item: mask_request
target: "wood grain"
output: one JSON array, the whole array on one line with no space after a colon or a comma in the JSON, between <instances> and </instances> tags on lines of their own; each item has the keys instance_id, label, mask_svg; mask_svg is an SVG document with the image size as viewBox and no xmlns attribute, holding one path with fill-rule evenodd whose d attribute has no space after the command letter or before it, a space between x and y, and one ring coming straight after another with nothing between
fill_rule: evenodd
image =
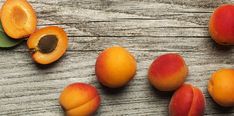
<instances>
[{"instance_id":1,"label":"wood grain","mask_svg":"<svg viewBox=\"0 0 234 116\"><path fill-rule=\"evenodd\" d=\"M180 53L185 59L189 67L190 72L186 82L193 84L201 89L205 95L207 102L205 115L210 116L234 116L234 108L226 109L222 108L214 103L207 92L207 82L212 72L222 67L233 67L234 63L234 49L231 47L223 47L215 44L210 38L207 26L212 11L218 6L225 3L233 3L234 1L230 0L48 0L28 0L37 12L39 28L50 25L56 25L65 29L69 37L69 47L65 56L54 64L47 66L40 66L35 64L31 59L25 44L18 46L13 49L5 50L0 50L0 115L3 116L62 116L63 112L58 103L58 98L63 88L69 84L76 82L85 82L93 85L97 87L102 97L102 104L96 115L106 116L115 115L144 115L165 116L169 114L167 109L171 94L167 93L162 93L153 89L149 84L147 80L147 71L150 64L156 57L162 54L171 52ZM137 60L138 66L137 76L124 88L117 90L110 90L103 87L96 81L94 70L94 65L98 54L104 49L113 45L120 45L130 50ZM5 0L0 0L2 4Z\"/></svg>"}]
</instances>

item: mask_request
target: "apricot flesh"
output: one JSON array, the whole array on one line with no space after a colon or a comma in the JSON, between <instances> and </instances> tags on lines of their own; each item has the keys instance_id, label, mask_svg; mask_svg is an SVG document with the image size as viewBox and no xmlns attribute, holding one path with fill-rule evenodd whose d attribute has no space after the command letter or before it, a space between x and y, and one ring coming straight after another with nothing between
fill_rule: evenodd
<instances>
[{"instance_id":1,"label":"apricot flesh","mask_svg":"<svg viewBox=\"0 0 234 116\"><path fill-rule=\"evenodd\" d=\"M40 64L48 64L52 63L56 61L63 56L64 52L65 53L68 46L68 38L64 30L61 28L54 26L49 26L51 27L46 27L38 30L30 36L27 42L28 47L32 52L32 59L36 62ZM46 39L44 42L43 39ZM42 44L44 45L41 45Z\"/></svg>"},{"instance_id":2,"label":"apricot flesh","mask_svg":"<svg viewBox=\"0 0 234 116\"><path fill-rule=\"evenodd\" d=\"M234 45L234 19L233 21L234 15L234 5L229 4L225 4L217 8L213 13L210 19L209 26L209 31L212 38L215 41L219 44L224 45Z\"/></svg>"},{"instance_id":3,"label":"apricot flesh","mask_svg":"<svg viewBox=\"0 0 234 116\"><path fill-rule=\"evenodd\" d=\"M215 102L224 107L230 107L234 106L234 70L232 69L221 69L213 73L209 81L208 86L208 91L211 96Z\"/></svg>"},{"instance_id":4,"label":"apricot flesh","mask_svg":"<svg viewBox=\"0 0 234 116\"><path fill-rule=\"evenodd\" d=\"M2 9L1 10L1 20L4 31L6 32L9 37L16 39L20 39L24 37L28 37L31 34L36 30L37 20L36 14L31 5L25 0L7 0L3 5Z\"/></svg>"},{"instance_id":5,"label":"apricot flesh","mask_svg":"<svg viewBox=\"0 0 234 116\"><path fill-rule=\"evenodd\" d=\"M126 49L119 46L115 46L108 48L101 53L100 54L97 59L96 62L95 70L97 78L101 84L110 88L118 88L123 86L127 84L134 76L136 72L136 62L134 56L130 55L132 54L126 50Z\"/></svg>"},{"instance_id":6,"label":"apricot flesh","mask_svg":"<svg viewBox=\"0 0 234 116\"><path fill-rule=\"evenodd\" d=\"M63 108L66 113L67 116L90 116L94 113L95 113L98 108L99 108L101 99L95 87L92 86L84 83L73 83L65 88L62 92L60 96L59 101L60 104Z\"/></svg>"},{"instance_id":7,"label":"apricot flesh","mask_svg":"<svg viewBox=\"0 0 234 116\"><path fill-rule=\"evenodd\" d=\"M188 84L184 84L175 92L171 99L169 106L169 116L203 116L205 109L205 98L201 91L197 88L192 86L193 85Z\"/></svg>"},{"instance_id":8,"label":"apricot flesh","mask_svg":"<svg viewBox=\"0 0 234 116\"><path fill-rule=\"evenodd\" d=\"M183 57L178 54L172 53L168 53L170 54L165 54L160 56L156 59L153 62L150 67L148 71L148 79L151 84L157 89L161 91L171 91L175 90L181 86L184 82L188 73L188 68L183 58Z\"/></svg>"}]
</instances>

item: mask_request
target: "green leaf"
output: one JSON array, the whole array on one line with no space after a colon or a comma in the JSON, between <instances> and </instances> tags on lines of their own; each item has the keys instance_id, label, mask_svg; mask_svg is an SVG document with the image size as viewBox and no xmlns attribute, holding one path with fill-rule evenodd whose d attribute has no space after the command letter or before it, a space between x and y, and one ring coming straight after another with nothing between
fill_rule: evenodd
<instances>
[{"instance_id":1,"label":"green leaf","mask_svg":"<svg viewBox=\"0 0 234 116\"><path fill-rule=\"evenodd\" d=\"M7 35L4 31L2 25L1 21L0 24L0 48L10 48L15 46L23 42L24 40L25 39L16 40L8 36Z\"/></svg>"}]
</instances>

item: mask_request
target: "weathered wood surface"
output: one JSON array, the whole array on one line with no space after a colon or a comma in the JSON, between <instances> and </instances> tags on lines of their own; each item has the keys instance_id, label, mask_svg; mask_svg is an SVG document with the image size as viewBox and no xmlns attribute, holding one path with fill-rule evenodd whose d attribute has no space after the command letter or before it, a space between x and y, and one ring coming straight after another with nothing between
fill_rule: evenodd
<instances>
[{"instance_id":1,"label":"weathered wood surface","mask_svg":"<svg viewBox=\"0 0 234 116\"><path fill-rule=\"evenodd\" d=\"M64 28L69 36L69 47L65 56L56 63L47 67L41 67L35 64L31 59L25 44L19 46L9 50L0 50L0 116L62 116L63 112L58 103L58 98L62 89L69 84L76 82L84 82L89 83L97 87L102 97L102 104L96 115L108 116L113 115L147 115L164 116L168 115L168 105L171 95L156 91L148 84L147 77L147 70L151 62L158 56L165 53L174 52L179 53L183 55L189 67L190 72L186 82L196 85L204 92L207 102L205 115L214 116L234 116L234 108L225 109L220 107L214 103L207 92L207 82L212 72L222 67L233 67L234 63L234 49L218 46L211 40L208 31L207 24L212 11L218 6L225 3L233 3L234 1L228 0L131 0L30 0L30 2L36 10L39 19L38 26L43 27L49 25L57 25ZM106 89L99 85L95 77L94 66L97 55L104 49L113 45L120 45L125 47L131 51L137 59L138 67L137 75L124 89L112 91Z\"/></svg>"}]
</instances>

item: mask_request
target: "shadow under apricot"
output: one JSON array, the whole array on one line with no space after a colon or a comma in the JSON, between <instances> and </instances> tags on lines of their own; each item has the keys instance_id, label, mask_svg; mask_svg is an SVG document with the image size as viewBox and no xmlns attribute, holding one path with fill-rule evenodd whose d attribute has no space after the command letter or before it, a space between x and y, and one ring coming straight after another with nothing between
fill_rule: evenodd
<instances>
[{"instance_id":1,"label":"shadow under apricot","mask_svg":"<svg viewBox=\"0 0 234 116\"><path fill-rule=\"evenodd\" d=\"M233 47L232 45L221 45L215 42L213 39L209 38L206 40L206 45L211 45L211 50L214 50L221 53L225 53L230 51L234 48Z\"/></svg>"},{"instance_id":2,"label":"shadow under apricot","mask_svg":"<svg viewBox=\"0 0 234 116\"><path fill-rule=\"evenodd\" d=\"M102 85L104 84L99 83L101 89L104 93L106 95L113 95L125 93L123 92L125 91L129 88L129 84L128 84L125 86L118 88L110 88L106 86Z\"/></svg>"},{"instance_id":3,"label":"shadow under apricot","mask_svg":"<svg viewBox=\"0 0 234 116\"><path fill-rule=\"evenodd\" d=\"M160 91L150 84L148 84L149 86L149 90L153 92L156 97L160 99L165 99L165 98L169 100L172 96L174 92L174 91L167 92L165 91Z\"/></svg>"}]
</instances>

